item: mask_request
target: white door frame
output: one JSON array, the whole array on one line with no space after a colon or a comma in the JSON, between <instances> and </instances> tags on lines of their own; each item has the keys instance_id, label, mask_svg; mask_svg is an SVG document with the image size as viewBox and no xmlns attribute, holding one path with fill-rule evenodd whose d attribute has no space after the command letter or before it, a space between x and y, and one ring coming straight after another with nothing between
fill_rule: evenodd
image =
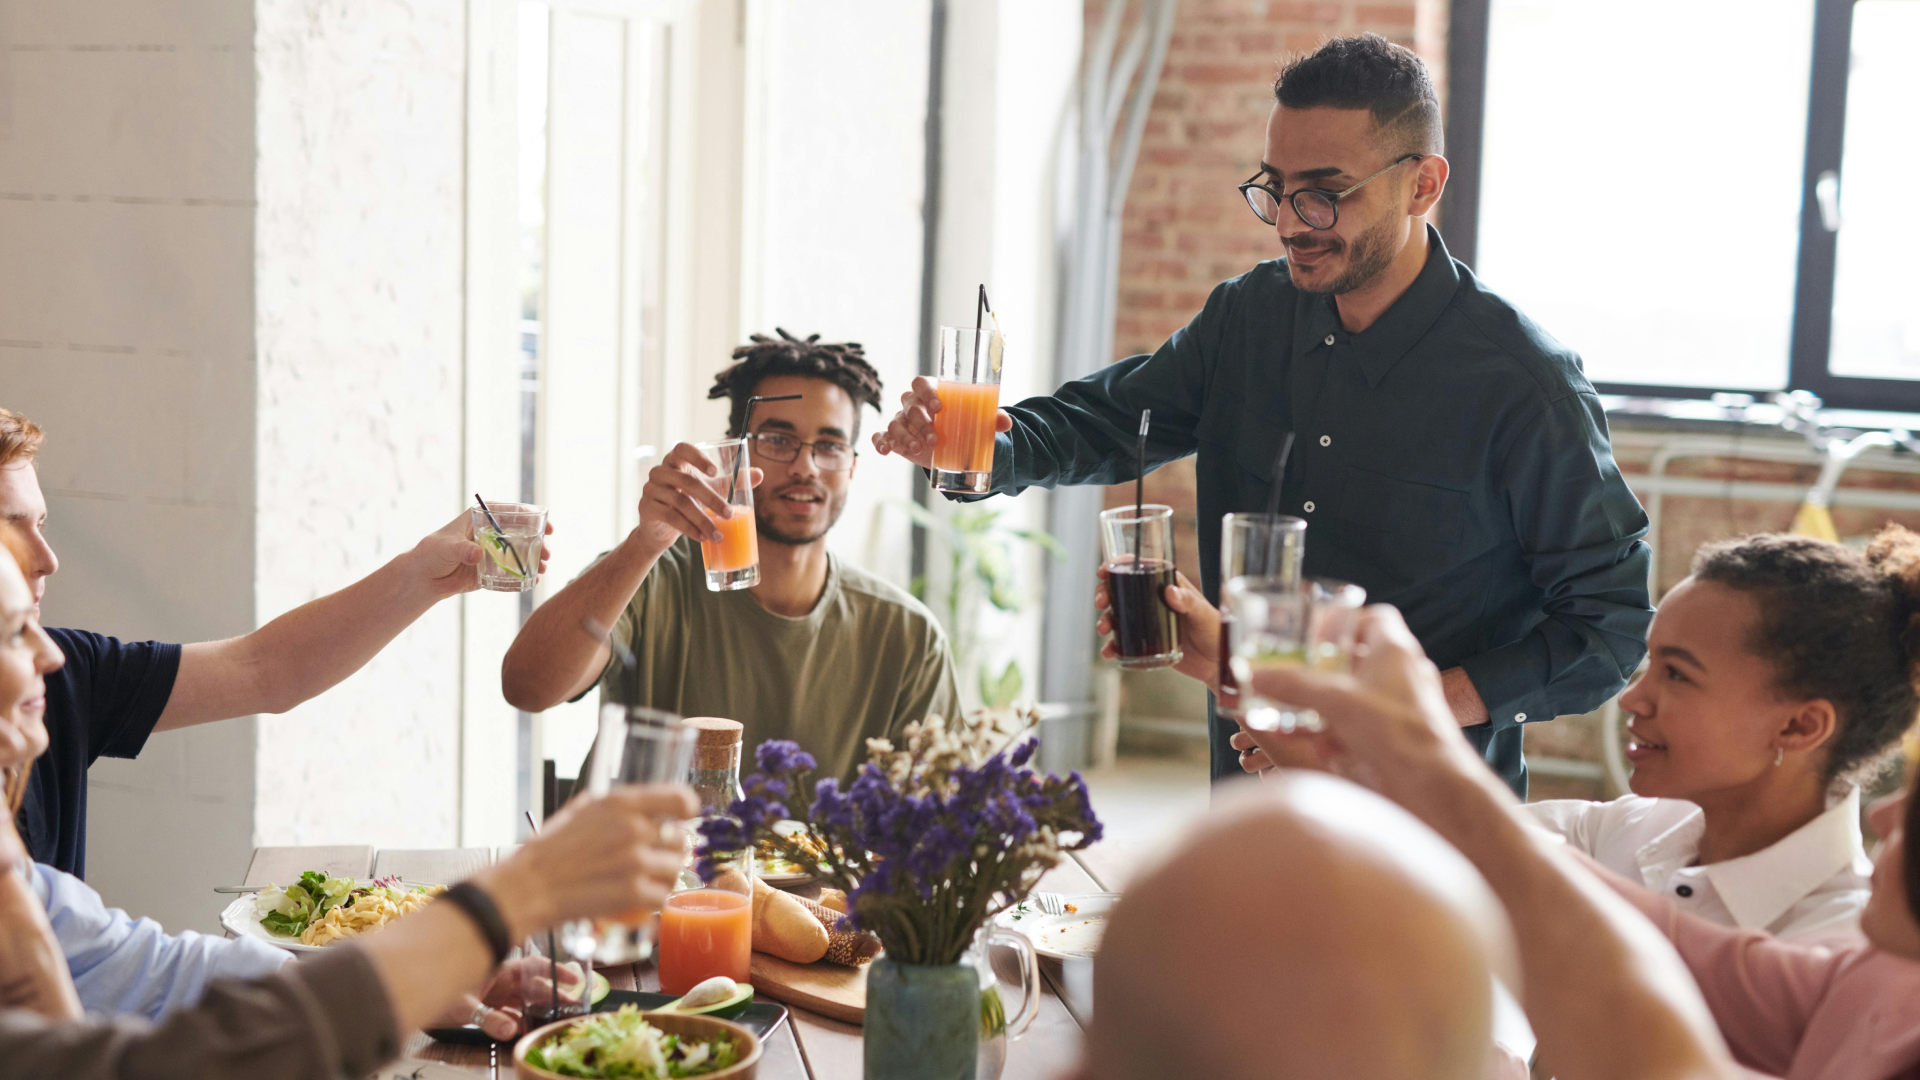
<instances>
[{"instance_id":1,"label":"white door frame","mask_svg":"<svg viewBox=\"0 0 1920 1080\"><path fill-rule=\"evenodd\" d=\"M734 343L738 319L743 68L739 0L551 0L550 7L654 23L660 34L628 32L629 46L658 49L644 69L661 74L652 87L629 86L629 100L659 103L649 120L665 129L663 158L627 163L628 213L622 223L622 263L641 272L622 275L620 370L612 392L620 398L619 442L624 449L613 492L621 532L636 524L641 470L632 450L640 445L665 446L689 435L707 412L702 374ZM519 432L517 160L517 0L468 0L464 490L519 491ZM459 821L462 846L505 845L516 838L517 713L501 696L499 663L517 628L517 605L509 594L470 594L464 598ZM650 298L641 294L643 276L660 283ZM644 199L647 190L664 191L664 199ZM564 583L543 583L541 594Z\"/></svg>"}]
</instances>

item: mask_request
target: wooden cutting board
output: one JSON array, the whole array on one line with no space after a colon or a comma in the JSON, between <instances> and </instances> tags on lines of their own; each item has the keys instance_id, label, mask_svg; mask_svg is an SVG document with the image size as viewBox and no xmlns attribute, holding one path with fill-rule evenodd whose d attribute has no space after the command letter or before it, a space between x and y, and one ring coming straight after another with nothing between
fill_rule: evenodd
<instances>
[{"instance_id":1,"label":"wooden cutting board","mask_svg":"<svg viewBox=\"0 0 1920 1080\"><path fill-rule=\"evenodd\" d=\"M813 964L798 964L756 951L751 954L750 980L756 991L777 1000L853 1024L863 1024L868 965L850 968L821 961Z\"/></svg>"}]
</instances>

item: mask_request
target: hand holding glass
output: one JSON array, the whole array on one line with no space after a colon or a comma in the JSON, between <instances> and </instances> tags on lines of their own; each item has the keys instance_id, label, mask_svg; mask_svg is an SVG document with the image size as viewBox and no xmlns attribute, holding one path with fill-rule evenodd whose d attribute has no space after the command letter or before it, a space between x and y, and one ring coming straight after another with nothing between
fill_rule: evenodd
<instances>
[{"instance_id":1,"label":"hand holding glass","mask_svg":"<svg viewBox=\"0 0 1920 1080\"><path fill-rule=\"evenodd\" d=\"M490 501L485 508L477 505L469 509L474 540L487 555L477 567L479 586L487 591L522 592L532 590L537 582L547 520L547 508L537 505Z\"/></svg>"},{"instance_id":2,"label":"hand holding glass","mask_svg":"<svg viewBox=\"0 0 1920 1080\"><path fill-rule=\"evenodd\" d=\"M606 703L600 710L600 728L587 778L589 795L603 796L616 784L683 784L687 781L696 735L676 714L640 707ZM591 955L600 964L628 963L647 959L652 953L651 923L655 912L636 910L612 919L598 920L590 926L571 926L569 939L580 939L567 950L575 956Z\"/></svg>"},{"instance_id":3,"label":"hand holding glass","mask_svg":"<svg viewBox=\"0 0 1920 1080\"><path fill-rule=\"evenodd\" d=\"M993 328L941 327L936 391L942 407L933 417L935 438L931 476L935 490L985 495L991 487L1004 340Z\"/></svg>"},{"instance_id":4,"label":"hand holding glass","mask_svg":"<svg viewBox=\"0 0 1920 1080\"><path fill-rule=\"evenodd\" d=\"M747 450L748 441L745 437L694 445L719 467L717 476L702 478L729 502L728 516L720 517L702 508L721 535L720 541L700 541L708 588L712 591L729 591L748 588L759 583L757 532Z\"/></svg>"}]
</instances>

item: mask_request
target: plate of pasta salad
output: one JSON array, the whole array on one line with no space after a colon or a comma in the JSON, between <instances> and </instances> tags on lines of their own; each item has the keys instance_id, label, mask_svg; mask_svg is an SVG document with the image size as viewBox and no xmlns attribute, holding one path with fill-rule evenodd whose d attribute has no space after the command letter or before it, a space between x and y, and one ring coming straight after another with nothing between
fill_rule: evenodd
<instances>
[{"instance_id":1,"label":"plate of pasta salad","mask_svg":"<svg viewBox=\"0 0 1920 1080\"><path fill-rule=\"evenodd\" d=\"M254 937L295 953L318 951L333 943L377 929L432 902L445 886L405 882L393 876L363 881L308 870L297 881L284 885L271 885L257 893L238 897L222 912L221 925L232 935Z\"/></svg>"}]
</instances>

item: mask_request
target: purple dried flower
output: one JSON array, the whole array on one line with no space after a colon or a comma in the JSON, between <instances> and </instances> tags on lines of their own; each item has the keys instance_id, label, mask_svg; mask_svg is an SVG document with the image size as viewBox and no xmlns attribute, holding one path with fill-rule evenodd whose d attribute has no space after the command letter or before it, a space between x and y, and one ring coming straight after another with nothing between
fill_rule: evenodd
<instances>
[{"instance_id":1,"label":"purple dried flower","mask_svg":"<svg viewBox=\"0 0 1920 1080\"><path fill-rule=\"evenodd\" d=\"M790 740L767 740L756 748L756 765L761 774L786 774L813 770L818 763L811 755L800 749L798 743Z\"/></svg>"}]
</instances>

